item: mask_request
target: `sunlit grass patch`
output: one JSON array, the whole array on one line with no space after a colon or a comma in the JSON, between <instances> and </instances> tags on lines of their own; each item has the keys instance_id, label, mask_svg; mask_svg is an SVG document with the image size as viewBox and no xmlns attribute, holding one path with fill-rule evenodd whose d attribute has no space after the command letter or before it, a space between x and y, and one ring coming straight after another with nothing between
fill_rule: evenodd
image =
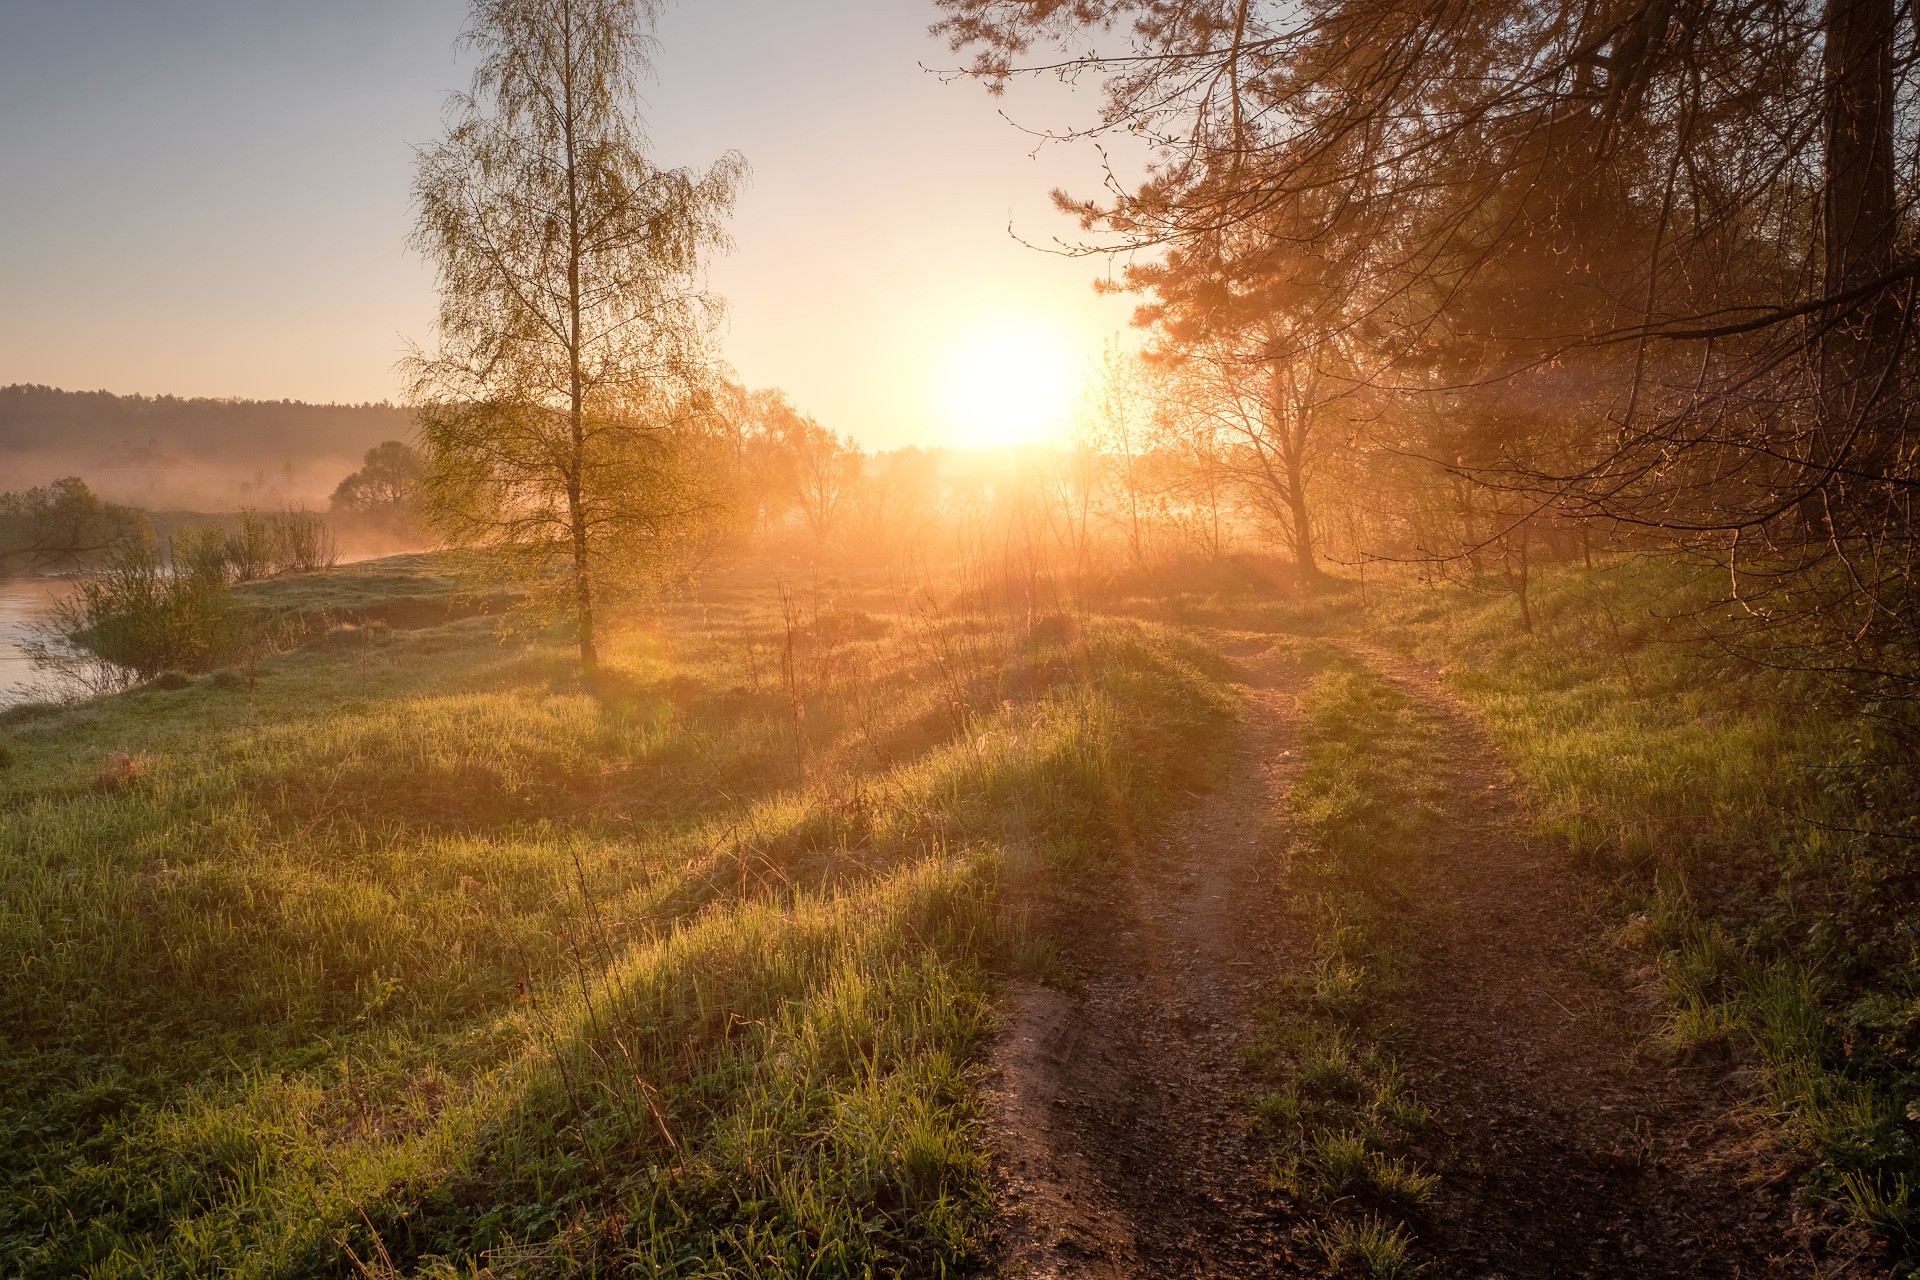
<instances>
[{"instance_id":1,"label":"sunlit grass patch","mask_svg":"<svg viewBox=\"0 0 1920 1280\"><path fill-rule=\"evenodd\" d=\"M1412 1239L1404 1226L1378 1217L1366 1217L1356 1220L1339 1220L1314 1230L1311 1237L1329 1264L1336 1269L1355 1268L1370 1280L1399 1280L1419 1274L1420 1269L1411 1258Z\"/></svg>"},{"instance_id":2,"label":"sunlit grass patch","mask_svg":"<svg viewBox=\"0 0 1920 1280\"><path fill-rule=\"evenodd\" d=\"M583 687L549 638L503 645L484 619L305 649L263 663L256 680L140 692L13 718L1 728L19 760L0 777L0 961L29 978L1 989L0 1136L17 1156L0 1176L0 1271L27 1276L340 1275L357 1265L421 1275L936 1275L978 1256L989 1209L976 1063L1003 976L1059 966L1025 924L1032 894L1110 864L1132 834L1203 779L1233 715L1218 666L1175 630L1124 621L1030 634L1009 620L892 613L882 600L822 607L789 633L768 590L756 587L608 634L603 678ZM111 750L141 759L139 775L103 789L93 775Z\"/></svg>"},{"instance_id":3,"label":"sunlit grass patch","mask_svg":"<svg viewBox=\"0 0 1920 1280\"><path fill-rule=\"evenodd\" d=\"M1309 1158L1316 1175L1325 1190L1335 1195L1345 1194L1366 1183L1369 1163L1369 1144L1365 1136L1345 1130L1324 1129L1314 1134L1309 1147Z\"/></svg>"},{"instance_id":4,"label":"sunlit grass patch","mask_svg":"<svg viewBox=\"0 0 1920 1280\"><path fill-rule=\"evenodd\" d=\"M1897 708L1862 708L1811 679L1741 661L1701 638L1724 580L1678 565L1623 559L1593 569L1565 569L1542 578L1533 637L1514 627L1511 602L1458 593L1405 593L1379 611L1381 624L1423 655L1449 664L1452 683L1494 731L1521 781L1531 819L1590 875L1601 930L1652 960L1668 1010L1653 1047L1667 1053L1734 1052L1764 1069L1763 1111L1776 1118L1782 1162L1805 1166L1811 1190L1842 1206L1860 1230L1909 1262L1920 1260L1920 1212L1900 1189L1920 1180L1920 1120L1915 1120L1914 1066L1920 1047L1920 962L1913 942L1911 853L1916 822L1911 715Z\"/></svg>"},{"instance_id":5,"label":"sunlit grass patch","mask_svg":"<svg viewBox=\"0 0 1920 1280\"><path fill-rule=\"evenodd\" d=\"M1405 989L1406 874L1419 856L1420 833L1435 820L1441 762L1430 717L1390 684L1338 650L1311 647L1303 656L1313 674L1302 704L1304 759L1288 800L1300 835L1293 857L1292 883L1310 930L1310 953L1282 980L1263 1037L1249 1055L1254 1066L1277 1085L1255 1103L1255 1128L1272 1144L1271 1184L1300 1204L1333 1267L1358 1266L1368 1274L1410 1274L1413 1237L1397 1217L1416 1213L1433 1195L1438 1179L1392 1151L1395 1142L1429 1123L1427 1111L1412 1095L1390 1048L1391 1030L1380 1023L1380 1001Z\"/></svg>"},{"instance_id":6,"label":"sunlit grass patch","mask_svg":"<svg viewBox=\"0 0 1920 1280\"><path fill-rule=\"evenodd\" d=\"M1424 1207L1431 1198L1440 1180L1437 1175L1420 1170L1404 1157L1391 1157L1375 1153L1369 1156L1366 1171L1366 1183L1377 1199L1404 1212Z\"/></svg>"}]
</instances>

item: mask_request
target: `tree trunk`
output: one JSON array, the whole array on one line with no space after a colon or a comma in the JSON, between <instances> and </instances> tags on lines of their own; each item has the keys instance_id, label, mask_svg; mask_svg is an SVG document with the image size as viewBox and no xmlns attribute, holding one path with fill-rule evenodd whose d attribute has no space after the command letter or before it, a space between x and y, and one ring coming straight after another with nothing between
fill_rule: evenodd
<instances>
[{"instance_id":1,"label":"tree trunk","mask_svg":"<svg viewBox=\"0 0 1920 1280\"><path fill-rule=\"evenodd\" d=\"M1318 581L1321 575L1314 552L1310 514L1307 496L1305 453L1311 428L1310 411L1306 403L1307 396L1296 384L1289 386L1278 361L1270 364L1269 409L1280 445L1284 498L1289 513L1297 573L1302 584Z\"/></svg>"},{"instance_id":2,"label":"tree trunk","mask_svg":"<svg viewBox=\"0 0 1920 1280\"><path fill-rule=\"evenodd\" d=\"M1124 479L1128 509L1128 542L1130 556L1135 567L1142 569L1146 567L1145 541L1140 512L1139 479L1137 466L1130 447L1125 462Z\"/></svg>"},{"instance_id":3,"label":"tree trunk","mask_svg":"<svg viewBox=\"0 0 1920 1280\"><path fill-rule=\"evenodd\" d=\"M568 285L569 423L572 449L569 482L569 512L575 603L575 618L582 674L590 676L597 672L597 650L587 528L584 507L584 398L585 392L581 353L583 341L581 266L584 254L575 119L572 9L565 6L567 57L565 72L565 149L568 232Z\"/></svg>"},{"instance_id":4,"label":"tree trunk","mask_svg":"<svg viewBox=\"0 0 1920 1280\"><path fill-rule=\"evenodd\" d=\"M1322 576L1318 567L1314 549L1309 508L1306 500L1304 470L1296 456L1290 454L1285 463L1287 486L1287 500L1293 527L1293 538L1297 572L1303 582L1315 581Z\"/></svg>"},{"instance_id":5,"label":"tree trunk","mask_svg":"<svg viewBox=\"0 0 1920 1280\"><path fill-rule=\"evenodd\" d=\"M1462 543L1467 549L1466 554L1470 582L1479 580L1483 572L1479 545L1477 541L1477 512L1474 506L1471 484L1460 476L1454 476L1455 494L1458 500L1460 520L1463 532Z\"/></svg>"},{"instance_id":6,"label":"tree trunk","mask_svg":"<svg viewBox=\"0 0 1920 1280\"><path fill-rule=\"evenodd\" d=\"M569 507L574 591L574 609L580 660L583 674L591 676L597 672L597 653L594 603L588 551L588 538L579 482L577 478L569 490Z\"/></svg>"},{"instance_id":7,"label":"tree trunk","mask_svg":"<svg viewBox=\"0 0 1920 1280\"><path fill-rule=\"evenodd\" d=\"M1521 626L1524 633L1531 634L1534 630L1530 602L1530 528L1524 521L1518 529L1518 560L1517 593L1521 617Z\"/></svg>"},{"instance_id":8,"label":"tree trunk","mask_svg":"<svg viewBox=\"0 0 1920 1280\"><path fill-rule=\"evenodd\" d=\"M1830 296L1861 287L1888 274L1894 265L1897 218L1894 165L1894 45L1896 28L1894 0L1828 0L1825 15L1825 177L1823 223L1826 293ZM1813 453L1816 467L1872 466L1883 462L1877 409L1893 399L1890 372L1900 319L1898 303L1884 290L1829 314L1820 341L1821 419Z\"/></svg>"}]
</instances>

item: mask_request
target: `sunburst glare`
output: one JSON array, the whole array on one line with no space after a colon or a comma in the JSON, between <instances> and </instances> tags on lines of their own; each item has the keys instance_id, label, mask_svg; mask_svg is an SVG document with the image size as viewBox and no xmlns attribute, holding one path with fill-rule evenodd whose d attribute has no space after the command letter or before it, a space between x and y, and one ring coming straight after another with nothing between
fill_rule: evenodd
<instances>
[{"instance_id":1,"label":"sunburst glare","mask_svg":"<svg viewBox=\"0 0 1920 1280\"><path fill-rule=\"evenodd\" d=\"M986 327L954 345L947 358L939 393L947 439L959 447L988 449L1043 442L1064 431L1086 376L1086 358L1063 333L1039 323L1017 322Z\"/></svg>"}]
</instances>

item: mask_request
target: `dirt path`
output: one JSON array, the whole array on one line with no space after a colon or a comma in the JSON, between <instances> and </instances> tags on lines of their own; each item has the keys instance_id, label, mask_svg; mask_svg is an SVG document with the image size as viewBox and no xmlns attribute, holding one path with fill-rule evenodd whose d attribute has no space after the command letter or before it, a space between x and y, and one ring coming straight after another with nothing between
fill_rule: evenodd
<instances>
[{"instance_id":1,"label":"dirt path","mask_svg":"<svg viewBox=\"0 0 1920 1280\"><path fill-rule=\"evenodd\" d=\"M1294 693L1298 678L1276 661L1249 663L1247 740L1224 777L1166 837L1139 850L1123 880L1121 900L1056 921L1054 931L1084 984L1076 994L1030 987L998 1056L1001 1087L994 1137L1007 1206L1000 1271L1022 1277L1254 1277L1289 1273L1285 1217L1265 1194L1264 1158L1244 1130L1247 1092L1237 1057L1272 973L1284 915L1282 801L1295 757Z\"/></svg>"},{"instance_id":2,"label":"dirt path","mask_svg":"<svg viewBox=\"0 0 1920 1280\"><path fill-rule=\"evenodd\" d=\"M1395 1014L1404 1031L1398 1054L1435 1120L1417 1155L1442 1178L1435 1202L1416 1226L1423 1252L1443 1275L1486 1277L1836 1275L1807 1249L1810 1224L1793 1203L1790 1181L1761 1161L1756 1132L1730 1118L1752 1086L1723 1064L1664 1064L1641 1054L1653 1008L1590 942L1557 860L1521 836L1508 780L1488 742L1424 671L1369 649L1368 662L1442 717L1454 771L1445 828L1435 832L1422 883L1416 980ZM1289 1207L1266 1187L1265 1156L1244 1128L1252 1089L1238 1054L1298 932L1285 891L1285 796L1297 757L1298 673L1282 660L1247 657L1247 735L1235 763L1162 841L1138 851L1119 901L1057 921L1055 931L1084 984L1075 994L1031 987L998 1054L999 1088L993 1134L1004 1192L999 1274L1038 1277L1250 1277L1325 1273L1323 1260L1293 1236Z\"/></svg>"},{"instance_id":3,"label":"dirt path","mask_svg":"<svg viewBox=\"0 0 1920 1280\"><path fill-rule=\"evenodd\" d=\"M1452 767L1448 820L1422 866L1419 974L1400 1012L1409 1033L1401 1058L1435 1121L1421 1154L1442 1176L1442 1190L1421 1233L1423 1244L1461 1273L1509 1276L1813 1276L1823 1271L1805 1242L1813 1224L1793 1204L1791 1171L1767 1160L1758 1125L1739 1116L1755 1084L1723 1061L1670 1062L1644 1052L1659 1010L1650 995L1636 995L1622 955L1594 944L1591 924L1570 897L1573 880L1560 857L1523 836L1510 778L1485 736L1424 670L1375 650L1362 650L1371 665L1441 717Z\"/></svg>"}]
</instances>

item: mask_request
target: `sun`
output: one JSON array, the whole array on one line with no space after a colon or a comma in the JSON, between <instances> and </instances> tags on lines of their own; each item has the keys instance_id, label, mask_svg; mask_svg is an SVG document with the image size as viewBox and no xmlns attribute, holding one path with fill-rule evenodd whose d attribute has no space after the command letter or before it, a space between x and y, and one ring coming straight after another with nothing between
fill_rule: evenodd
<instances>
[{"instance_id":1,"label":"sun","mask_svg":"<svg viewBox=\"0 0 1920 1280\"><path fill-rule=\"evenodd\" d=\"M946 356L939 400L947 438L961 448L990 449L1045 442L1067 427L1084 379L1084 358L1064 335L1041 324L1009 323L986 328L954 344Z\"/></svg>"}]
</instances>

